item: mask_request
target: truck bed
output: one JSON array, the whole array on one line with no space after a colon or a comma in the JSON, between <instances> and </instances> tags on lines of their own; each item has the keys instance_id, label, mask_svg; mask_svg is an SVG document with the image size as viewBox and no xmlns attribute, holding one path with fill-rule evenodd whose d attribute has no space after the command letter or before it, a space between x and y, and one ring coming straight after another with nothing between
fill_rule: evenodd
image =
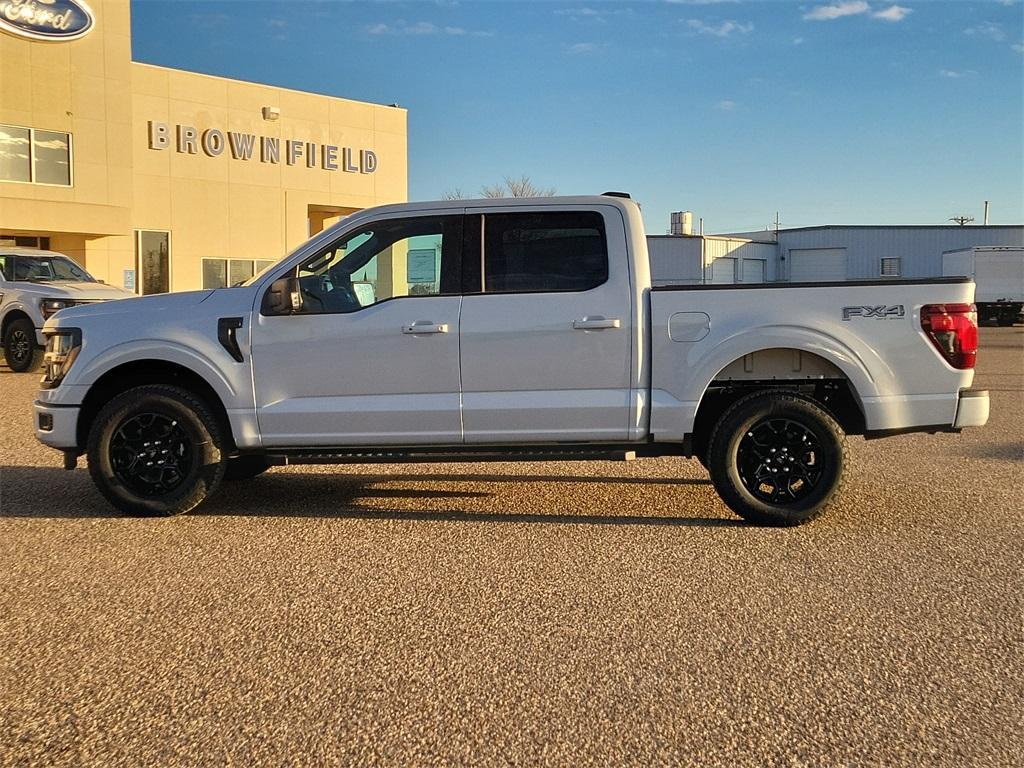
<instances>
[{"instance_id":1,"label":"truck bed","mask_svg":"<svg viewBox=\"0 0 1024 768\"><path fill-rule=\"evenodd\" d=\"M691 431L697 406L707 387L723 378L745 375L755 352L776 349L801 353L793 366L806 367L807 379L838 377L847 379L855 392L869 431L908 429L954 423L960 390L970 388L974 371L953 369L941 356L920 327L920 309L926 304L972 304L975 287L969 278L953 277L912 280L882 280L833 282L657 286L651 289L651 431L658 440L671 439Z\"/></svg>"}]
</instances>

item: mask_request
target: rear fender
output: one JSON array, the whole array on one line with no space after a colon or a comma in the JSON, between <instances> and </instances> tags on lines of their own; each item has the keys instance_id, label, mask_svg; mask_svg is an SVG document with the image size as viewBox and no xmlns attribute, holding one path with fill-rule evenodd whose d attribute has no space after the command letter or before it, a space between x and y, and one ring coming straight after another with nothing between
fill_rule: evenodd
<instances>
[{"instance_id":1,"label":"rear fender","mask_svg":"<svg viewBox=\"0 0 1024 768\"><path fill-rule=\"evenodd\" d=\"M747 355L770 349L791 349L816 355L838 368L849 382L860 407L865 411L865 398L876 397L879 393L896 391L896 376L890 365L865 345L856 350L837 338L821 331L798 326L774 325L742 331L702 350L702 345L673 345L685 358L685 369L677 371L676 381L668 382L656 377L652 411L652 432L658 440L681 439L692 432L697 411L710 386L727 366Z\"/></svg>"}]
</instances>

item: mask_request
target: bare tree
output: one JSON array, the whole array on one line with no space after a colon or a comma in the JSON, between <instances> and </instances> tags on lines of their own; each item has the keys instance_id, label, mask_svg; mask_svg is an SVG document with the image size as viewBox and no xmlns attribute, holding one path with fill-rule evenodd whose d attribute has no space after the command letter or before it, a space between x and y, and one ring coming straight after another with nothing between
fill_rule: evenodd
<instances>
[{"instance_id":1,"label":"bare tree","mask_svg":"<svg viewBox=\"0 0 1024 768\"><path fill-rule=\"evenodd\" d=\"M516 179L506 176L503 184L482 187L481 193L484 198L503 198L507 197L518 198L541 197L550 197L556 194L556 188L542 188L535 186L528 176L524 175Z\"/></svg>"},{"instance_id":2,"label":"bare tree","mask_svg":"<svg viewBox=\"0 0 1024 768\"><path fill-rule=\"evenodd\" d=\"M464 199L464 195L461 188L455 187L456 188L445 190L442 194L442 200L457 200Z\"/></svg>"}]
</instances>

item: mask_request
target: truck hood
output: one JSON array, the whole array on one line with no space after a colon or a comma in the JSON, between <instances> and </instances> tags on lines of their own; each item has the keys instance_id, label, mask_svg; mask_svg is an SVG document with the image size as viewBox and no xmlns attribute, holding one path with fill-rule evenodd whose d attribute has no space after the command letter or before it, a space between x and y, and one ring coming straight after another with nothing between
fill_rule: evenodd
<instances>
[{"instance_id":1,"label":"truck hood","mask_svg":"<svg viewBox=\"0 0 1024 768\"><path fill-rule=\"evenodd\" d=\"M134 298L135 294L120 288L102 283L67 281L48 281L36 283L18 282L18 293L22 296L32 296L40 298L57 299L67 299L79 301L103 301L121 299Z\"/></svg>"},{"instance_id":2,"label":"truck hood","mask_svg":"<svg viewBox=\"0 0 1024 768\"><path fill-rule=\"evenodd\" d=\"M196 306L213 294L213 290L194 291L127 298L123 300L78 306L59 311L47 321L45 327L49 328L64 325L72 325L83 320L111 315L136 314L142 317L152 317L155 313L176 312L189 312L188 308Z\"/></svg>"}]
</instances>

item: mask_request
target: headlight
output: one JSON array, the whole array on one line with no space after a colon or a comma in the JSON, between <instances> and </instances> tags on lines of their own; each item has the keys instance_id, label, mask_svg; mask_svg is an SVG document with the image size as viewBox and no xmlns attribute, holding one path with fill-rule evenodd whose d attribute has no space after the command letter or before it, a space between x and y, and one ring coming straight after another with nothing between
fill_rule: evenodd
<instances>
[{"instance_id":1,"label":"headlight","mask_svg":"<svg viewBox=\"0 0 1024 768\"><path fill-rule=\"evenodd\" d=\"M51 330L44 330L47 339L44 357L44 375L40 385L44 389L50 389L59 386L77 357L82 343L81 329L75 328L59 328Z\"/></svg>"},{"instance_id":2,"label":"headlight","mask_svg":"<svg viewBox=\"0 0 1024 768\"><path fill-rule=\"evenodd\" d=\"M74 306L75 302L69 299L54 299L42 299L40 302L40 309L44 318L48 318L60 310L66 308Z\"/></svg>"}]
</instances>

